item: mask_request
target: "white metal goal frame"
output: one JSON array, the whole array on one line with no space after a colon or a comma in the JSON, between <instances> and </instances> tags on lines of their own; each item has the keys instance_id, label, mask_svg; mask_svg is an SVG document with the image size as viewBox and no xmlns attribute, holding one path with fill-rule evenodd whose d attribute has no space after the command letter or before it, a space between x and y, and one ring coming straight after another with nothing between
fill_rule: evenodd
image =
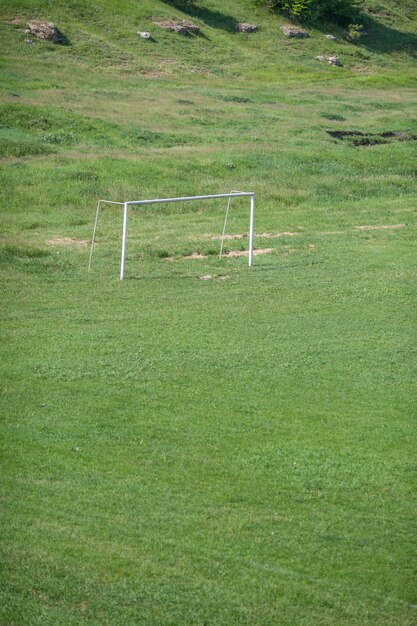
<instances>
[{"instance_id":1,"label":"white metal goal frame","mask_svg":"<svg viewBox=\"0 0 417 626\"><path fill-rule=\"evenodd\" d=\"M255 196L254 192L249 192L233 191L229 193L204 195L154 199L146 200L134 200L122 202L118 202L109 200L99 200L97 206L92 238L90 248L88 271L90 271L100 208L102 204L110 204L123 206L122 248L121 251L120 274L120 280L123 280L125 272L125 263L129 206L139 206L151 204L176 202L229 198L223 230L220 256L222 255L225 232L230 204L231 198L242 197L250 197L249 243L248 254L248 266L252 267L253 253L254 220Z\"/></svg>"}]
</instances>

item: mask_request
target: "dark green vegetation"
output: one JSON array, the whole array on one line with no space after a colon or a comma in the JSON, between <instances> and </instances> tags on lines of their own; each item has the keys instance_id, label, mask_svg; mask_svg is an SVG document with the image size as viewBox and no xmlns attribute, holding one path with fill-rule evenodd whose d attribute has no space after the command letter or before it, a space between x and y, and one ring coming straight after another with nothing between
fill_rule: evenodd
<instances>
[{"instance_id":1,"label":"dark green vegetation","mask_svg":"<svg viewBox=\"0 0 417 626\"><path fill-rule=\"evenodd\" d=\"M340 22L344 22L357 18L360 11L361 4L360 0L258 0L258 3L267 7L277 9L286 15L292 18L304 20L313 20L317 22L324 19L330 19Z\"/></svg>"},{"instance_id":2,"label":"dark green vegetation","mask_svg":"<svg viewBox=\"0 0 417 626\"><path fill-rule=\"evenodd\" d=\"M1 194L0 276L2 285L0 383L2 424L1 625L66 624L411 626L416 623L415 564L415 337L416 182L415 5L411 2L367 2L368 35L352 45L337 26L338 43L323 39L330 26L311 29L308 41L286 40L279 31L283 19L253 5L252 0L191 3L149 1L38 2L35 17L30 0L9 0L0 4L2 93L0 114ZM87 274L89 240L98 198L123 199L222 192L237 189L256 191L256 247L274 250L256 258L250 272L245 257L216 257L226 202L155 206L131 211L125 282L118 281L121 225L120 209L107 207L101 217L91 273ZM27 41L20 27L33 17L54 21L66 37L65 45ZM182 37L154 27L149 17L192 19L201 27L202 36ZM233 202L228 233L247 235L248 202ZM318 63L314 55L335 53L343 59L343 69ZM262 30L250 36L235 32L237 21L256 22ZM228 251L245 249L247 237L227 240ZM151 30L154 41L139 40L136 30ZM207 258L185 259L196 251Z\"/></svg>"}]
</instances>

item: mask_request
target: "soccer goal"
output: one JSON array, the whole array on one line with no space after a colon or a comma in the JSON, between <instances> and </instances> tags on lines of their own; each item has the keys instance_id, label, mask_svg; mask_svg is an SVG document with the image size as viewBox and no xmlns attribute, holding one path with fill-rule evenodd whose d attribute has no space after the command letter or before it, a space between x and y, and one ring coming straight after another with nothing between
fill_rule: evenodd
<instances>
[{"instance_id":1,"label":"soccer goal","mask_svg":"<svg viewBox=\"0 0 417 626\"><path fill-rule=\"evenodd\" d=\"M123 280L125 273L125 267L128 221L129 207L134 207L153 204L216 199L229 198L228 202L221 241L220 257L222 256L223 246L231 198L246 197L250 198L249 229L248 266L252 267L253 251L254 220L255 196L254 192L249 192L233 191L229 193L205 195L141 200L133 200L121 202L117 202L109 200L98 200L89 257L88 272L91 268L93 252L100 209L104 204L109 204L123 207L123 219L120 270L120 280Z\"/></svg>"}]
</instances>

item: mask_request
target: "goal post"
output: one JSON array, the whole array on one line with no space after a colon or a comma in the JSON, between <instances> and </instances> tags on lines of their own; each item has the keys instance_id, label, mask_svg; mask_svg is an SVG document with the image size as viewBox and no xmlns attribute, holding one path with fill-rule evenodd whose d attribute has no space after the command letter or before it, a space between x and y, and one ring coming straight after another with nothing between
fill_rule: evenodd
<instances>
[{"instance_id":1,"label":"goal post","mask_svg":"<svg viewBox=\"0 0 417 626\"><path fill-rule=\"evenodd\" d=\"M117 202L108 200L99 200L97 206L92 238L90 249L88 271L90 271L100 208L102 204L111 204L123 206L122 248L121 249L120 274L120 280L124 280L128 222L129 206L140 206L152 204L190 201L214 199L229 198L229 203L232 198L239 197L250 197L249 233L248 266L252 267L253 253L254 222L255 196L254 192L248 192L234 191L229 193L192 196L143 200L133 200L121 202ZM225 228L224 226L223 233L223 238Z\"/></svg>"}]
</instances>

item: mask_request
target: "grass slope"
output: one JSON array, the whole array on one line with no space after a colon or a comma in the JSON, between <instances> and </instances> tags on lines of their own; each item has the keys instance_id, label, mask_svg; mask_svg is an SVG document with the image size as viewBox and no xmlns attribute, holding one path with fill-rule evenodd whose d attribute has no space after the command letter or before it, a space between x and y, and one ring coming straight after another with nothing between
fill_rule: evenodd
<instances>
[{"instance_id":1,"label":"grass slope","mask_svg":"<svg viewBox=\"0 0 417 626\"><path fill-rule=\"evenodd\" d=\"M2 84L0 111L0 277L2 286L0 383L2 423L2 553L1 624L209 624L410 626L416 622L415 569L415 292L416 188L415 5L411 2L368 2L364 19L368 36L353 46L336 25L309 26L310 40L285 40L278 29L284 19L243 1L179 3L155 1L37 2L10 0L0 5ZM121 220L118 209L103 210L91 272L86 272L94 211L98 198L124 199L220 192L238 188L256 191L256 247L274 250L256 258L251 272L244 257L217 258L225 203L157 205L130 214L126 281L118 282ZM54 21L67 38L66 44L28 43L20 27L33 17ZM226 240L226 253L247 248L248 206L242 199L232 204L228 233L243 236ZM202 28L203 36L186 38L154 28L150 16L190 18ZM344 68L322 66L313 57L334 51L343 59ZM236 21L256 22L261 31L251 36L235 33ZM138 29L153 31L154 42L137 39ZM331 30L341 38L332 45L322 35ZM198 251L204 259L185 259Z\"/></svg>"}]
</instances>

